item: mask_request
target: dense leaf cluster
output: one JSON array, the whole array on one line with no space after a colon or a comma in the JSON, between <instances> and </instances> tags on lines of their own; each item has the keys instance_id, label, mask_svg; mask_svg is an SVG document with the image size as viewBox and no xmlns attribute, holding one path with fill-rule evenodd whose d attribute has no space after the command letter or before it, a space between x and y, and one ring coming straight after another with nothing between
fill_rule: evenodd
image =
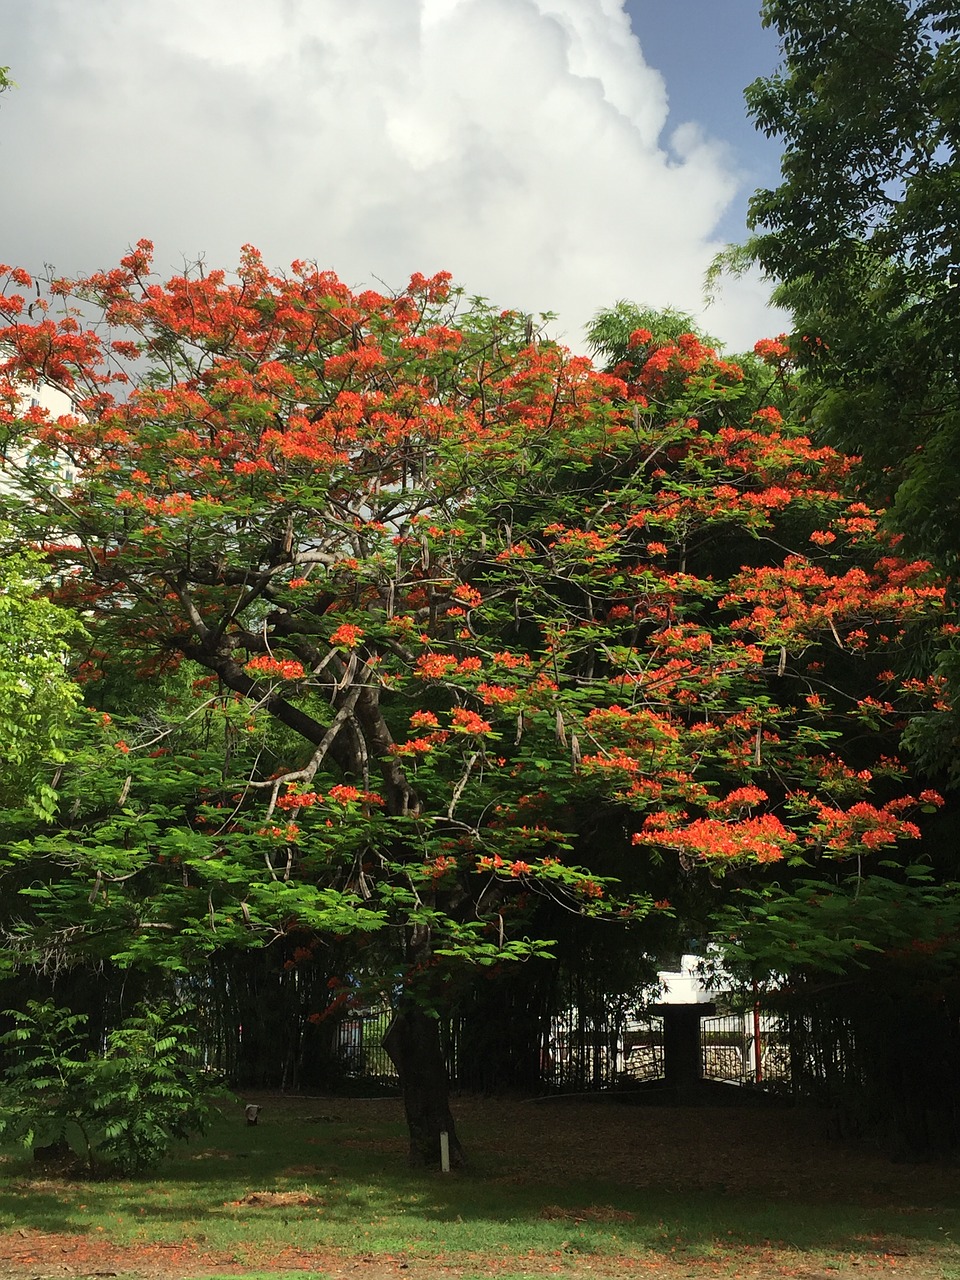
<instances>
[{"instance_id":1,"label":"dense leaf cluster","mask_svg":"<svg viewBox=\"0 0 960 1280\"><path fill-rule=\"evenodd\" d=\"M157 1165L176 1139L203 1130L214 1081L196 1066L195 1030L163 1004L139 1009L107 1033L102 1046L91 1047L85 1026L87 1019L46 1002L30 1001L25 1009L6 1011L15 1024L0 1040L10 1055L0 1086L0 1132L31 1147L51 1150L66 1161L74 1151L88 1173L142 1173Z\"/></svg>"},{"instance_id":2,"label":"dense leaf cluster","mask_svg":"<svg viewBox=\"0 0 960 1280\"><path fill-rule=\"evenodd\" d=\"M747 251L779 285L779 300L792 309L796 320L795 352L814 377L807 387L821 431L849 452L862 456L874 492L918 546L952 572L960 543L960 512L953 475L960 430L956 374L960 348L960 235L956 213L960 200L957 154L960 90L960 21L954 4L938 0L766 0L763 20L779 32L784 61L779 73L750 85L746 100L759 129L783 142L782 184L754 195L749 214L755 233Z\"/></svg>"}]
</instances>

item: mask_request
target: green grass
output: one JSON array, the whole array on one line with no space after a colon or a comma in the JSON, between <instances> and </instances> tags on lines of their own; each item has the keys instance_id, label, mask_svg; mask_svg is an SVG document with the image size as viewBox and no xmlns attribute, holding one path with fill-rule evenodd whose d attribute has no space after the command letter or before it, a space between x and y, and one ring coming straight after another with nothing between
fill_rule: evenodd
<instances>
[{"instance_id":1,"label":"green grass","mask_svg":"<svg viewBox=\"0 0 960 1280\"><path fill-rule=\"evenodd\" d=\"M747 1260L773 1249L842 1274L858 1259L877 1259L892 1251L902 1263L932 1267L905 1275L960 1276L960 1200L955 1172L930 1177L921 1185L874 1160L854 1167L846 1194L836 1192L835 1170L824 1169L825 1191L809 1180L793 1194L738 1187L737 1169L750 1167L750 1148L730 1153L731 1176L725 1184L683 1186L682 1167L659 1185L640 1185L626 1177L597 1177L603 1155L591 1149L590 1108L510 1112L533 1116L530 1131L521 1134L495 1101L473 1107L461 1130L473 1160L468 1169L448 1175L407 1169L399 1103L327 1100L269 1104L257 1128L245 1128L238 1108L227 1107L208 1135L180 1147L157 1175L139 1180L85 1183L49 1178L30 1161L7 1150L0 1199L0 1227L101 1237L123 1245L188 1242L251 1267L264 1280L283 1267L283 1251L397 1256L445 1261L463 1278L486 1273L481 1259L523 1264L524 1257L557 1259L562 1269L612 1259L661 1257L665 1262ZM623 1126L644 1124L636 1109L625 1108ZM576 1151L590 1154L592 1169L586 1177ZM562 1138L569 1144L557 1155L553 1145ZM776 1141L776 1116L771 1119L771 1141ZM583 1147L569 1127L580 1126Z\"/></svg>"}]
</instances>

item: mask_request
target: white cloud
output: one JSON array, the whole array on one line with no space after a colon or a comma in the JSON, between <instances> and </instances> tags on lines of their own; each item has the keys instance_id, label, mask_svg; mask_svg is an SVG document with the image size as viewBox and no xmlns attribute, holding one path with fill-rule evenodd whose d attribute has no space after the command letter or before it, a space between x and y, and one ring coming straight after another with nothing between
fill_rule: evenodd
<instances>
[{"instance_id":1,"label":"white cloud","mask_svg":"<svg viewBox=\"0 0 960 1280\"><path fill-rule=\"evenodd\" d=\"M666 145L667 98L662 77L645 63L621 0L86 0L0 0L8 31L3 53L21 87L0 106L0 158L8 181L2 258L33 268L50 261L63 273L110 265L142 235L157 242L157 262L164 271L203 254L211 264L233 266L242 243L254 242L278 268L295 258L315 258L353 284L403 284L411 271L452 270L458 281L508 307L557 311L571 341L592 311L621 297L697 311L718 221L738 182L725 148L685 125ZM707 325L736 346L769 330L757 290L707 312Z\"/></svg>"}]
</instances>

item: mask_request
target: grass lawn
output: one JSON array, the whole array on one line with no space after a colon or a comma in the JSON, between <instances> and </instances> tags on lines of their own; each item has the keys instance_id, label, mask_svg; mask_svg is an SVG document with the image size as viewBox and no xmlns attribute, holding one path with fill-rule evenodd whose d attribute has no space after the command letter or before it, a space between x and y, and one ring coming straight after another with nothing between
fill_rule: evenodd
<instances>
[{"instance_id":1,"label":"grass lawn","mask_svg":"<svg viewBox=\"0 0 960 1280\"><path fill-rule=\"evenodd\" d=\"M255 1098L265 1106L257 1128L246 1127L240 1105L223 1104L220 1120L203 1138L181 1146L156 1176L138 1181L87 1183L57 1179L7 1148L0 1192L0 1276L272 1276L293 1270L310 1277L500 1277L582 1276L749 1277L901 1276L960 1279L960 1170L949 1167L896 1165L873 1153L827 1142L818 1117L793 1110L676 1109L564 1100L524 1102L461 1098L455 1106L471 1166L449 1175L409 1170L400 1104L391 1100Z\"/></svg>"}]
</instances>

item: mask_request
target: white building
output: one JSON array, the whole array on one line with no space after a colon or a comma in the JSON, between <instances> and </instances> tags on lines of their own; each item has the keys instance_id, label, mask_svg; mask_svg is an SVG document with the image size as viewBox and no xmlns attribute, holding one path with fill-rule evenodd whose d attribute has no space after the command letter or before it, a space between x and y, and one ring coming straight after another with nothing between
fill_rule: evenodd
<instances>
[{"instance_id":1,"label":"white building","mask_svg":"<svg viewBox=\"0 0 960 1280\"><path fill-rule=\"evenodd\" d=\"M703 983L703 958L695 955L682 955L679 971L660 971L657 977L663 989L658 1004L705 1004L711 1002L715 994L710 992Z\"/></svg>"},{"instance_id":2,"label":"white building","mask_svg":"<svg viewBox=\"0 0 960 1280\"><path fill-rule=\"evenodd\" d=\"M16 411L25 414L32 409L40 409L46 412L51 422L55 422L61 416L75 412L71 397L61 389L45 384L24 384ZM15 442L10 444L0 439L0 494L16 491L18 472L28 464L30 457L30 449ZM64 455L45 460L45 468L49 468L51 482L59 489L72 487L75 478L72 463Z\"/></svg>"}]
</instances>

